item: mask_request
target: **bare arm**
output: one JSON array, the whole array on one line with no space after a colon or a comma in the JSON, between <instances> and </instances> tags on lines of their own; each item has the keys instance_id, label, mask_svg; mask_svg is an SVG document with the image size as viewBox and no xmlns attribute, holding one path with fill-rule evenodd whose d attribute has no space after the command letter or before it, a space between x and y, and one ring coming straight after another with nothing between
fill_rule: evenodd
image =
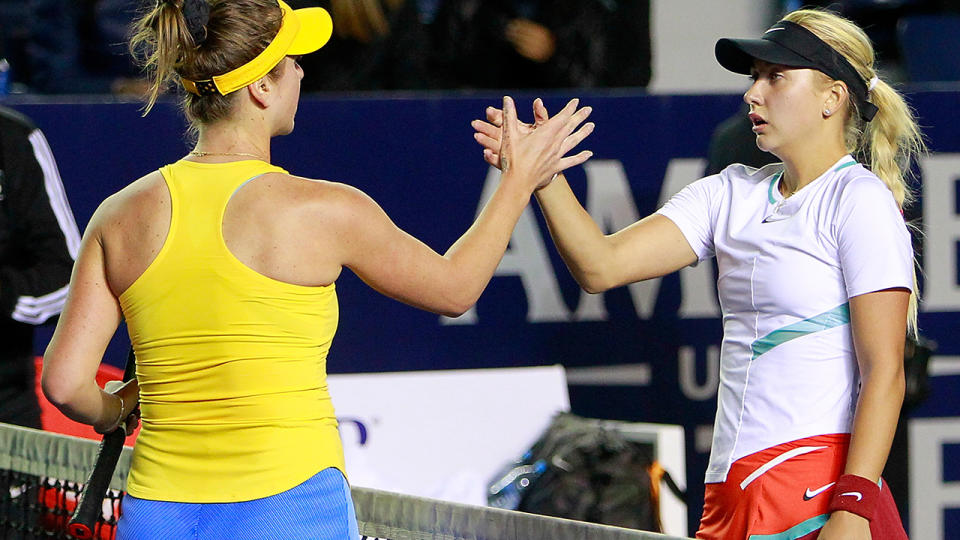
<instances>
[{"instance_id":1,"label":"bare arm","mask_svg":"<svg viewBox=\"0 0 960 540\"><path fill-rule=\"evenodd\" d=\"M123 412L118 398L100 389L95 379L104 351L122 319L119 303L107 285L103 247L97 224L102 221L102 213L98 210L82 240L77 260L72 274L70 291L52 339L45 353L42 377L42 388L46 397L67 416L76 421L93 425L96 430L102 432L110 431L119 424L119 420L135 408L137 399L137 389L135 381L119 392L123 395Z\"/></svg>"},{"instance_id":2,"label":"bare arm","mask_svg":"<svg viewBox=\"0 0 960 540\"><path fill-rule=\"evenodd\" d=\"M877 483L885 465L895 432L904 395L903 354L907 313L910 291L903 289L891 289L855 296L850 299L851 322L854 345L861 376L861 385L844 473L860 476ZM824 527L819 538L869 538L868 522L864 518L845 511L837 511L832 514L829 522Z\"/></svg>"},{"instance_id":3,"label":"bare arm","mask_svg":"<svg viewBox=\"0 0 960 540\"><path fill-rule=\"evenodd\" d=\"M885 464L899 417L904 393L903 355L909 291L902 289L891 289L857 296L850 299L851 322L855 348L861 375L861 390L857 405L851 442L845 472L878 481Z\"/></svg>"},{"instance_id":4,"label":"bare arm","mask_svg":"<svg viewBox=\"0 0 960 540\"><path fill-rule=\"evenodd\" d=\"M492 275L507 245L514 225L529 200L529 192L502 185L481 212L474 224L442 255L395 225L378 205L366 195L355 190L346 206L353 217L342 219L343 265L349 267L365 282L380 293L416 307L450 316L457 316L473 305Z\"/></svg>"},{"instance_id":5,"label":"bare arm","mask_svg":"<svg viewBox=\"0 0 960 540\"><path fill-rule=\"evenodd\" d=\"M669 274L693 263L698 259L678 227L666 217L656 214L648 216L613 234L605 235L574 196L564 177L559 176L554 182L536 193L538 202L545 217L553 240L573 276L586 291L596 293L627 284Z\"/></svg>"},{"instance_id":6,"label":"bare arm","mask_svg":"<svg viewBox=\"0 0 960 540\"><path fill-rule=\"evenodd\" d=\"M474 223L442 256L394 225L380 207L357 190L347 197L345 206L351 214L343 221L343 265L350 268L375 289L387 295L420 308L453 316L461 314L474 304L492 276L507 247L513 229L535 188L563 169L583 163L592 155L588 151L565 157L592 131L593 125L588 123L577 129L590 113L590 108L577 109L578 101L574 99L556 116L535 133L519 133L513 101L505 97L506 127L503 175L499 186Z\"/></svg>"},{"instance_id":7,"label":"bare arm","mask_svg":"<svg viewBox=\"0 0 960 540\"><path fill-rule=\"evenodd\" d=\"M576 280L586 291L594 293L630 283L661 276L678 270L696 261L696 256L678 227L667 218L656 214L647 217L613 234L604 234L576 198L563 176L559 175L552 182L536 191L536 197L547 222L552 237L562 257ZM472 125L477 130L476 139L485 149L484 158L494 166L500 166L502 111L488 107L487 122L476 120ZM525 126L527 130L537 131L548 116L541 100L534 102L535 126Z\"/></svg>"}]
</instances>

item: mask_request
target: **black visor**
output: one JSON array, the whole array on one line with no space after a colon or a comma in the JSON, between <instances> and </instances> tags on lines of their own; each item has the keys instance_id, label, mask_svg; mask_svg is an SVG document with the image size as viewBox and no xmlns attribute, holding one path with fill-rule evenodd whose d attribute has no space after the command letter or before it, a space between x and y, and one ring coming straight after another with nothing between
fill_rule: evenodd
<instances>
[{"instance_id":1,"label":"black visor","mask_svg":"<svg viewBox=\"0 0 960 540\"><path fill-rule=\"evenodd\" d=\"M868 86L844 56L824 42L809 30L798 24L788 21L780 21L765 32L761 39L734 39L724 38L717 41L715 48L715 54L718 61L723 67L735 73L750 74L755 59L767 62L791 67L816 69L836 80L840 80L846 83L864 121L870 121L878 110L876 106L868 101Z\"/></svg>"}]
</instances>

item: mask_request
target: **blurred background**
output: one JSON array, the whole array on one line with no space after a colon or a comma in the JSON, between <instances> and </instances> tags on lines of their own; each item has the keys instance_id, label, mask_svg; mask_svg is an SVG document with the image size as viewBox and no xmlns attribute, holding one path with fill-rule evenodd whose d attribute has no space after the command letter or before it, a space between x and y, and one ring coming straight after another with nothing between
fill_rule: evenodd
<instances>
[{"instance_id":1,"label":"blurred background","mask_svg":"<svg viewBox=\"0 0 960 540\"><path fill-rule=\"evenodd\" d=\"M348 182L371 194L402 227L442 252L468 226L497 175L484 164L468 123L508 91L527 112L534 97L543 96L552 111L574 96L593 107L597 131L586 143L596 157L570 174L571 184L600 226L614 231L651 212L687 183L736 161L759 165L776 159L755 149L740 106L749 80L719 68L712 53L719 37L756 37L786 11L805 6L827 6L859 22L875 43L882 77L901 89L917 112L932 152L916 163L918 201L906 214L918 226L915 243L921 270L921 339L907 348L908 397L886 475L913 538L960 538L960 219L960 3L955 0L854 0L831 2L735 0L288 0L293 7L324 6L334 15L335 35L330 45L303 60L305 75L296 133L275 142L275 162L297 174ZM557 256L541 218L531 209L521 220L503 262L477 307L456 320L433 316L380 297L347 272L338 283L342 323L330 356L329 371L341 374L562 365L571 412L590 419L671 424L683 427L682 470L670 470L686 503L688 532L694 532L702 506L703 482L715 408L721 331L712 264L599 295L582 294ZM128 25L142 4L132 0L0 0L0 104L28 115L47 136L81 231L101 200L133 179L180 157L191 147L176 109L175 88L151 115L142 119L139 98L145 87L125 48ZM484 402L524 404L522 387L442 408L454 415L458 407L483 410ZM105 361L118 366L126 356L125 329L121 329ZM518 459L545 427L534 424L515 452ZM36 352L41 355L52 329L49 323L37 333ZM456 453L456 439L440 445Z\"/></svg>"},{"instance_id":2,"label":"blurred background","mask_svg":"<svg viewBox=\"0 0 960 540\"><path fill-rule=\"evenodd\" d=\"M887 79L897 82L953 81L958 60L949 52L960 10L956 0L848 0L840 1L754 0L707 1L617 0L291 0L292 7L324 6L335 16L335 35L325 54L307 57L305 92L385 90L425 90L527 88L644 88L653 93L706 93L741 90L742 80L717 69L710 53L717 36L752 36L777 20L784 12L802 7L828 7L853 19L868 31ZM14 94L132 94L141 89L125 45L129 23L142 5L135 0L0 0L0 49L10 64L5 91Z\"/></svg>"}]
</instances>

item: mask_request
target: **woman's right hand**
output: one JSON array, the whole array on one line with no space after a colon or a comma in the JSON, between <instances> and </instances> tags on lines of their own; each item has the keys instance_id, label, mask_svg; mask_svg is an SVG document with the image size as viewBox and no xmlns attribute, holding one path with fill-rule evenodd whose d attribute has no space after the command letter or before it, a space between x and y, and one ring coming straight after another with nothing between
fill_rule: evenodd
<instances>
[{"instance_id":1,"label":"woman's right hand","mask_svg":"<svg viewBox=\"0 0 960 540\"><path fill-rule=\"evenodd\" d=\"M103 392L119 396L122 408L112 422L104 425L94 425L95 431L102 434L110 433L121 426L128 436L134 433L139 424L140 417L139 406L139 388L137 378L128 381L110 380L104 385Z\"/></svg>"},{"instance_id":2,"label":"woman's right hand","mask_svg":"<svg viewBox=\"0 0 960 540\"><path fill-rule=\"evenodd\" d=\"M557 174L568 168L582 164L593 155L591 151L583 151L571 156L566 155L583 141L594 129L594 123L583 123L592 111L591 107L578 108L579 100L574 98L558 113L552 118L547 119L545 114L539 115L535 124L523 124L518 121L515 105L511 97L505 96L503 103L502 122L497 134L489 129L485 137L499 143L497 152L492 151L493 144L485 144L485 160L497 163L506 177L516 178L532 191L547 184Z\"/></svg>"}]
</instances>

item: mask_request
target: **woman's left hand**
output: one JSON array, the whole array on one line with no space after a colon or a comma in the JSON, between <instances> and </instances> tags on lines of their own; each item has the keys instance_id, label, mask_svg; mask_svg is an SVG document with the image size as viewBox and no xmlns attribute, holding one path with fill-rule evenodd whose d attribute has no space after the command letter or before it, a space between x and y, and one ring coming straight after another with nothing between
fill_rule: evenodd
<instances>
[{"instance_id":1,"label":"woman's left hand","mask_svg":"<svg viewBox=\"0 0 960 540\"><path fill-rule=\"evenodd\" d=\"M821 530L818 536L818 540L871 540L871 534L868 520L858 515L844 511L835 511L831 515L827 522Z\"/></svg>"}]
</instances>

